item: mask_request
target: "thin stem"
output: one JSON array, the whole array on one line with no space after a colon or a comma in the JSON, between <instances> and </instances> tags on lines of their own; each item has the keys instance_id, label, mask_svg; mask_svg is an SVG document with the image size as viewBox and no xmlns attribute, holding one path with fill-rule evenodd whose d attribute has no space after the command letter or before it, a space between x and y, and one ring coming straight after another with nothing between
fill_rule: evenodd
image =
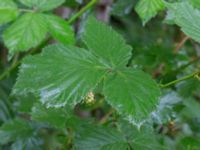
<instances>
[{"instance_id":1,"label":"thin stem","mask_svg":"<svg viewBox=\"0 0 200 150\"><path fill-rule=\"evenodd\" d=\"M72 17L69 21L68 19L68 23L71 24L72 23L78 18L85 12L89 9L95 4L99 1L97 0L91 0L90 2L77 13L73 16Z\"/></svg>"},{"instance_id":2,"label":"thin stem","mask_svg":"<svg viewBox=\"0 0 200 150\"><path fill-rule=\"evenodd\" d=\"M197 71L191 74L185 76L176 80L170 82L166 84L160 84L161 89L162 88L165 88L172 85L176 84L180 82L188 79L193 78L198 75L200 74L200 70L198 71Z\"/></svg>"},{"instance_id":3,"label":"thin stem","mask_svg":"<svg viewBox=\"0 0 200 150\"><path fill-rule=\"evenodd\" d=\"M85 12L93 6L94 4L98 2L98 0L93 0L90 2L84 7L73 16L72 17L72 18L68 20L68 23L71 24ZM21 59L19 60L14 64L9 67L11 68L9 68L3 72L0 76L0 81L7 77L21 62L23 60ZM27 55L35 53L37 50L41 48L41 45L45 45L43 44L47 42L51 39L49 38L48 38L45 40L37 47L28 52ZM25 9L21 9L21 11L28 12L34 12L31 10Z\"/></svg>"},{"instance_id":4,"label":"thin stem","mask_svg":"<svg viewBox=\"0 0 200 150\"><path fill-rule=\"evenodd\" d=\"M113 112L115 112L115 109L111 108L108 112L99 122L99 124L104 124L108 119Z\"/></svg>"},{"instance_id":5,"label":"thin stem","mask_svg":"<svg viewBox=\"0 0 200 150\"><path fill-rule=\"evenodd\" d=\"M188 36L185 36L177 45L174 51L176 54L179 50L185 43L189 38Z\"/></svg>"}]
</instances>

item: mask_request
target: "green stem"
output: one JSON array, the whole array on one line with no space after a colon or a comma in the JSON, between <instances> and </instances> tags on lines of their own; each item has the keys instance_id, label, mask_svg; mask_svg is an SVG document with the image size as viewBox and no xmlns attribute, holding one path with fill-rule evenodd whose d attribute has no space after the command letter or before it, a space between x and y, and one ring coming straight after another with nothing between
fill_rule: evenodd
<instances>
[{"instance_id":1,"label":"green stem","mask_svg":"<svg viewBox=\"0 0 200 150\"><path fill-rule=\"evenodd\" d=\"M84 7L73 16L72 17L72 18L68 20L68 23L71 24L85 12L89 9L96 3L99 1L97 0L93 0L90 2ZM9 68L3 72L0 76L0 81L7 77L16 67L17 69L17 66L21 63L22 59L19 60L14 64L9 67L11 68ZM27 52L28 55L33 53L37 51L37 50L41 48L41 45L44 45L44 43L48 42L51 39L49 38L48 38L42 42L42 44L41 44L36 48L34 48L31 52L30 50L28 54ZM30 10L22 9L20 10L22 11L26 11L26 12ZM31 9L30 11L32 11Z\"/></svg>"},{"instance_id":2,"label":"green stem","mask_svg":"<svg viewBox=\"0 0 200 150\"><path fill-rule=\"evenodd\" d=\"M73 16L72 17L69 21L68 19L68 23L71 24L72 23L78 18L85 12L89 9L95 4L99 1L97 0L91 0L90 2L77 13Z\"/></svg>"},{"instance_id":3,"label":"green stem","mask_svg":"<svg viewBox=\"0 0 200 150\"><path fill-rule=\"evenodd\" d=\"M113 112L115 112L115 109L111 108L108 112L99 122L99 124L103 124L107 122L108 119Z\"/></svg>"},{"instance_id":4,"label":"green stem","mask_svg":"<svg viewBox=\"0 0 200 150\"><path fill-rule=\"evenodd\" d=\"M200 74L200 70L198 71L197 71L191 74L185 76L176 80L170 82L166 84L160 84L161 89L162 88L165 88L172 85L176 84L180 82L188 79L193 78L197 75Z\"/></svg>"}]
</instances>

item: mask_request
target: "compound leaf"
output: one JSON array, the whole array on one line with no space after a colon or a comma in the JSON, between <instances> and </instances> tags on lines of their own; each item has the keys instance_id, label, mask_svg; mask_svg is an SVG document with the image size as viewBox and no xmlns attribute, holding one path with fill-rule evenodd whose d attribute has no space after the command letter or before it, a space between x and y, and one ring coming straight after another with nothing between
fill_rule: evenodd
<instances>
[{"instance_id":1,"label":"compound leaf","mask_svg":"<svg viewBox=\"0 0 200 150\"><path fill-rule=\"evenodd\" d=\"M95 41L90 41L94 34L88 33L91 37L85 35L84 39L97 44L89 44L91 52L86 50L71 46L57 45L47 47L41 55L35 56L31 56L25 59L21 67L19 77L13 91L15 94L31 92L39 95L42 103L48 106L57 107L65 106L66 104L73 106L82 100L88 93L92 91L103 77L107 77L105 81L104 93L108 102L122 114L129 118L138 122L148 117L149 113L151 113L157 104L160 92L155 82L146 74L140 71L136 71L126 68L125 64L127 63L129 56L129 51L126 53L129 48L125 43L115 44L119 46L117 47L108 45L108 55L101 52L104 51L106 53L101 47L97 47L97 49L92 49L91 47L99 46L103 42L99 39L92 39ZM111 34L115 36L117 43L119 43L119 39L123 40L120 36L116 36L116 32L95 20L90 18L89 27L91 22L97 29L102 28L106 35L103 39L111 38L111 42L115 40L109 35ZM113 50L115 49L117 54L121 54L122 57L116 56ZM110 61L116 63L107 63ZM125 87L122 90L121 87ZM126 60L121 60L123 58ZM103 50L99 51L99 49Z\"/></svg>"}]
</instances>

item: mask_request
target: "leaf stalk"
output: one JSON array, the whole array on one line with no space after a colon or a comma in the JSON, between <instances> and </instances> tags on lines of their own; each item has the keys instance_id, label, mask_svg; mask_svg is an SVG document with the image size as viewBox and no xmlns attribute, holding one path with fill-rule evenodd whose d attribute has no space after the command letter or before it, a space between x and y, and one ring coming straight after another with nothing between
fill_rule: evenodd
<instances>
[{"instance_id":1,"label":"leaf stalk","mask_svg":"<svg viewBox=\"0 0 200 150\"><path fill-rule=\"evenodd\" d=\"M200 70L195 72L194 72L190 74L176 80L170 82L166 84L160 84L161 89L162 88L165 88L173 85L185 80L187 80L191 78L194 78L200 74Z\"/></svg>"}]
</instances>

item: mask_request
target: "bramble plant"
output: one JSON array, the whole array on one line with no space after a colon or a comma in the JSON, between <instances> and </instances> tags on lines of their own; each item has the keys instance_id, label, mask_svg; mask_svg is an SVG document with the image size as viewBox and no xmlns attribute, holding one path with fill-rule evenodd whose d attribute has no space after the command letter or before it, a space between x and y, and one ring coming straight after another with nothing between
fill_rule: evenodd
<instances>
[{"instance_id":1,"label":"bramble plant","mask_svg":"<svg viewBox=\"0 0 200 150\"><path fill-rule=\"evenodd\" d=\"M139 0L135 2L131 0L55 0L0 0L0 35L1 39L0 52L1 59L0 74L0 150L69 150L73 149L86 150L198 150L200 146L200 70L199 62L200 58L200 0Z\"/></svg>"}]
</instances>

